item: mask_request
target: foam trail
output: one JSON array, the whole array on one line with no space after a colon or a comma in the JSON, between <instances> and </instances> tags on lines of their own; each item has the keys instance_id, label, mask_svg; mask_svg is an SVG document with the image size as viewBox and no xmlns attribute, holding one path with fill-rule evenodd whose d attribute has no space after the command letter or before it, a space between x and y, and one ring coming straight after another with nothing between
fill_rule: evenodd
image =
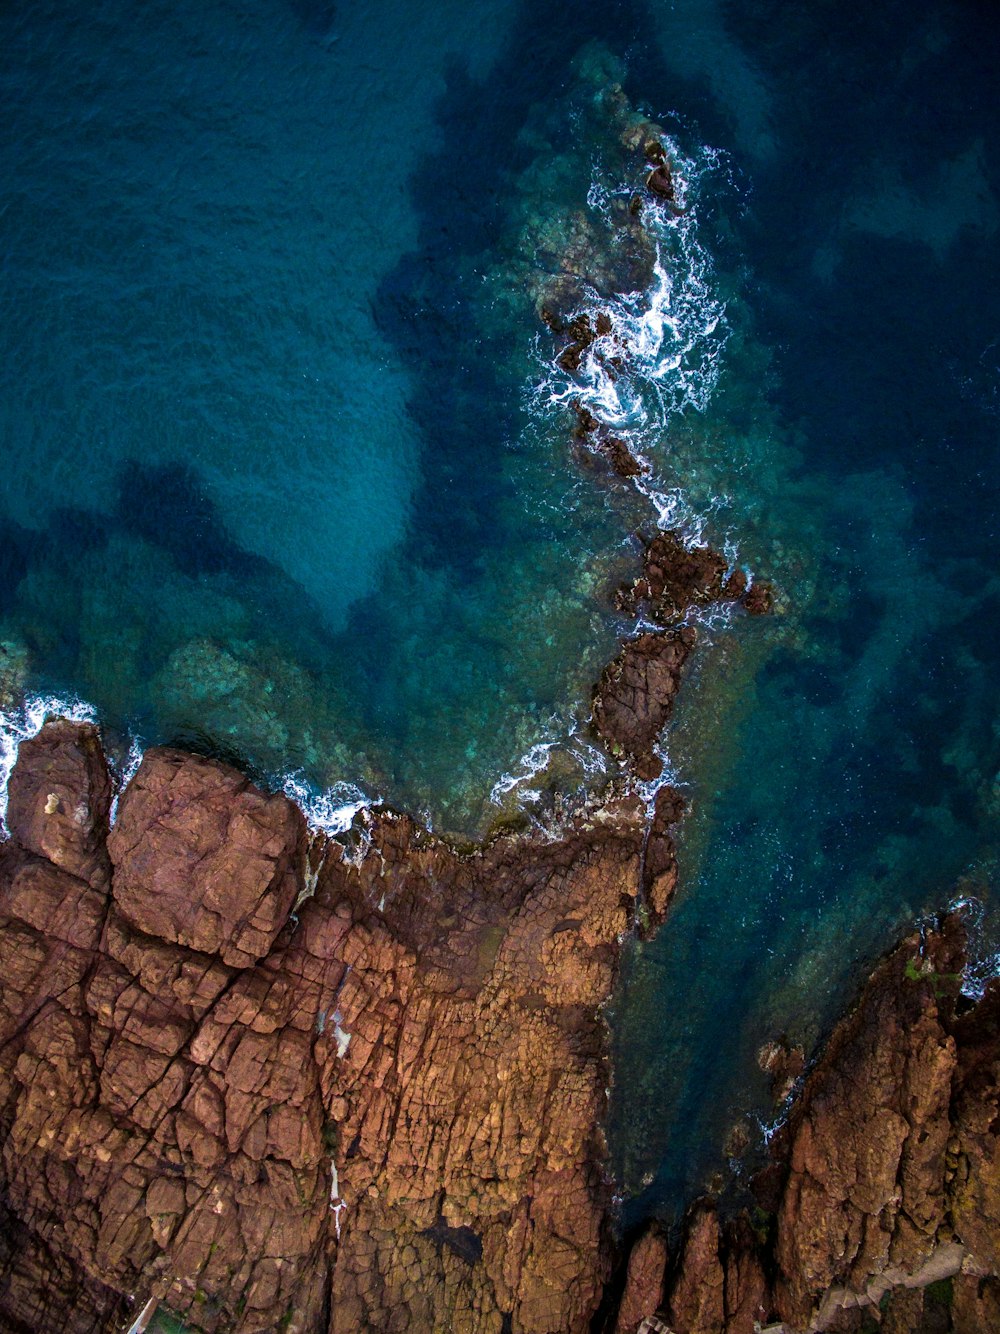
<instances>
[{"instance_id":1,"label":"foam trail","mask_svg":"<svg viewBox=\"0 0 1000 1334\"><path fill-rule=\"evenodd\" d=\"M585 740L575 730L570 733L571 739L567 752L574 757L582 767L585 777L591 780L598 778L606 777L608 773L608 760L606 754L596 747Z\"/></svg>"},{"instance_id":2,"label":"foam trail","mask_svg":"<svg viewBox=\"0 0 1000 1334\"><path fill-rule=\"evenodd\" d=\"M694 197L699 179L724 165L720 154L704 145L689 157L671 137L662 141L671 162L677 210L648 201L642 219L655 249L652 284L643 292L627 292L607 299L592 291L575 314L585 315L592 330L605 329L588 344L576 367L561 366L550 345L541 338L535 343L541 375L528 389L527 409L532 417L548 419L572 405L587 412L599 425L589 447L600 450L599 441L613 435L622 441L643 470L630 481L651 506L659 529L680 531L688 543L702 543L709 513L727 506L726 496L696 510L680 486L665 484L657 475L656 457L667 453L672 420L690 410L705 411L718 383L722 353L729 335L724 302L716 292L712 259L701 243ZM634 183L620 182L614 187L600 180L601 166L598 162L586 203L614 227L613 207L633 194ZM733 542L728 542L726 555L733 567L739 563Z\"/></svg>"},{"instance_id":3,"label":"foam trail","mask_svg":"<svg viewBox=\"0 0 1000 1334\"><path fill-rule=\"evenodd\" d=\"M145 747L140 737L133 735L130 739L129 750L120 774L116 774L117 781L116 790L112 800L109 816L110 825L115 825L121 795L134 777L140 766L145 752Z\"/></svg>"},{"instance_id":4,"label":"foam trail","mask_svg":"<svg viewBox=\"0 0 1000 1334\"><path fill-rule=\"evenodd\" d=\"M621 293L608 299L591 290L574 316L584 316L593 335L576 364L564 365L543 338L535 343L541 374L528 390L527 408L532 418L548 419L572 406L589 414L597 423L596 431L584 437L596 451L611 435L621 440L642 469L631 483L649 502L659 529L680 531L687 545L702 543L709 514L727 507L728 497L720 496L696 510L680 486L665 484L657 475L656 458L668 451L670 429L675 418L692 409L704 413L718 384L722 353L729 335L724 302L717 293L711 256L701 244L694 197L699 179L725 165L719 152L703 146L692 156L684 155L675 139L663 138L674 180L676 209L648 200L641 216L655 251L652 280L646 291ZM633 196L634 183L620 182L614 187L600 180L600 162L586 199L588 206L614 228L613 208ZM662 786L681 784L661 744L657 749L664 767L656 782L636 784L650 810ZM690 616L708 633L730 624L731 608L713 609ZM505 775L491 795L494 801L529 775ZM735 542L726 542L726 556L732 569L740 563Z\"/></svg>"},{"instance_id":5,"label":"foam trail","mask_svg":"<svg viewBox=\"0 0 1000 1334\"><path fill-rule=\"evenodd\" d=\"M952 901L950 909L964 915L968 941L966 966L962 978L961 993L977 1002L982 998L990 981L1000 976L1000 948L992 948L987 943L987 934L985 924L986 911L983 902L973 897L963 897Z\"/></svg>"},{"instance_id":6,"label":"foam trail","mask_svg":"<svg viewBox=\"0 0 1000 1334\"><path fill-rule=\"evenodd\" d=\"M691 207L679 215L661 206L651 205L643 216L655 247L654 278L649 289L602 300L595 291L579 313L595 316L599 311L611 325L609 331L592 341L576 370L568 371L539 353L544 369L540 381L532 387L528 408L542 413L577 399L602 424L638 444L663 431L672 416L691 408L703 412L718 381L720 354L728 336L724 304L713 291L711 259L698 240L696 217ZM672 160L678 204L685 209L694 181L718 165L717 155L702 149L701 161L682 155L678 145L669 139L665 145ZM629 195L631 187L624 184L613 192L595 181L587 197L590 208L606 215L615 196Z\"/></svg>"},{"instance_id":7,"label":"foam trail","mask_svg":"<svg viewBox=\"0 0 1000 1334\"><path fill-rule=\"evenodd\" d=\"M549 741L533 745L520 760L514 771L503 775L492 787L489 800L494 805L501 804L503 797L528 782L545 769L551 752L557 742ZM530 790L526 792L518 792L519 800L538 800L538 795Z\"/></svg>"},{"instance_id":8,"label":"foam trail","mask_svg":"<svg viewBox=\"0 0 1000 1334\"><path fill-rule=\"evenodd\" d=\"M301 808L309 825L331 837L342 835L350 829L357 814L373 805L373 800L358 787L346 782L340 782L321 792L310 786L300 771L285 777L281 791Z\"/></svg>"},{"instance_id":9,"label":"foam trail","mask_svg":"<svg viewBox=\"0 0 1000 1334\"><path fill-rule=\"evenodd\" d=\"M76 722L96 722L96 713L92 706L74 696L42 695L28 695L20 706L7 711L0 711L0 828L7 833L6 819L9 779L15 764L20 744L38 733L47 718L57 716Z\"/></svg>"}]
</instances>

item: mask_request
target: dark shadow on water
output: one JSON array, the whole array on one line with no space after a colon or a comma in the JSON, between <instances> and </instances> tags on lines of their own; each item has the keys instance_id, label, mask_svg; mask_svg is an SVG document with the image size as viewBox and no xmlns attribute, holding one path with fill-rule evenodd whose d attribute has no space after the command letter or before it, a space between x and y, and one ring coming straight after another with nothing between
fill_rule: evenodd
<instances>
[{"instance_id":1,"label":"dark shadow on water","mask_svg":"<svg viewBox=\"0 0 1000 1334\"><path fill-rule=\"evenodd\" d=\"M414 506L419 518L420 559L431 565L448 564L459 580L474 577L478 552L491 540L504 490L501 466L505 443L516 428L519 386L502 382L496 371L509 331L487 330L475 315L478 275L494 258L512 185L533 154L517 138L533 107L559 96L570 80L570 64L589 41L599 40L627 61L628 87L670 99L672 81L647 35L651 28L646 3L629 0L575 8L569 25L563 4L543 0L518 7L507 45L484 79L478 81L457 60L450 65L436 115L440 146L408 166L409 191L420 220L418 249L402 258L381 284L374 311L379 329L411 369L414 387L408 406L425 439L422 485ZM527 338L536 332L530 310L518 337Z\"/></svg>"},{"instance_id":2,"label":"dark shadow on water","mask_svg":"<svg viewBox=\"0 0 1000 1334\"><path fill-rule=\"evenodd\" d=\"M163 744L230 765L246 775L248 779L266 790L271 789L270 775L253 761L252 757L237 745L224 742L217 736L206 732L195 725L180 727L164 740Z\"/></svg>"},{"instance_id":3,"label":"dark shadow on water","mask_svg":"<svg viewBox=\"0 0 1000 1334\"><path fill-rule=\"evenodd\" d=\"M244 636L287 649L287 657L314 674L329 673L336 656L337 640L324 629L321 614L304 589L270 561L246 550L232 538L197 470L185 463L152 465L133 459L124 464L115 482L111 514L69 505L54 508L42 530L28 530L8 519L0 521L0 608L27 643L33 663L54 691L89 688L82 662L92 663L103 647L94 637L110 633L107 620L88 621L90 601L101 589L92 585L96 575L110 586L121 613L115 628L119 634L145 634L154 626L157 644L145 644L147 682L151 682L171 651L195 632L183 622L183 608L164 600L183 596L184 580L199 585L209 579L217 592L241 608ZM169 590L137 583L133 571L119 567L109 553L113 540L124 538L163 553L181 580ZM202 750L209 742L192 731L191 746ZM127 705L142 716L147 706L135 699ZM115 656L114 644L106 645L107 654ZM224 645L226 629L217 627ZM239 755L243 766L253 759Z\"/></svg>"},{"instance_id":4,"label":"dark shadow on water","mask_svg":"<svg viewBox=\"0 0 1000 1334\"><path fill-rule=\"evenodd\" d=\"M15 602L17 588L26 573L31 557L31 552L35 535L12 520L3 518L0 522L0 613L6 614Z\"/></svg>"},{"instance_id":5,"label":"dark shadow on water","mask_svg":"<svg viewBox=\"0 0 1000 1334\"><path fill-rule=\"evenodd\" d=\"M229 535L196 470L186 463L146 464L136 458L123 462L117 481L116 518L121 529L167 550L179 570L192 577L225 572L239 578L259 577L269 567L266 561L245 551Z\"/></svg>"},{"instance_id":6,"label":"dark shadow on water","mask_svg":"<svg viewBox=\"0 0 1000 1334\"><path fill-rule=\"evenodd\" d=\"M329 0L287 0L289 8L296 19L308 34L319 39L328 39L332 34L337 14L338 5Z\"/></svg>"}]
</instances>

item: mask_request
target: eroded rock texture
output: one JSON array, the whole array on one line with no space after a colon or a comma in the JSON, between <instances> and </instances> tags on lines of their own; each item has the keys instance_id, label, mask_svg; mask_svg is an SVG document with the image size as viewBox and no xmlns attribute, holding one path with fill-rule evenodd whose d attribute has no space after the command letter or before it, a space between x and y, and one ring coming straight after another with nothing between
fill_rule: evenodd
<instances>
[{"instance_id":1,"label":"eroded rock texture","mask_svg":"<svg viewBox=\"0 0 1000 1334\"><path fill-rule=\"evenodd\" d=\"M264 795L228 766L168 749L150 751L122 798L115 830L107 837L110 786L95 729L54 721L22 748L11 786L11 838L0 851L0 1328L41 1334L121 1329L151 1295L204 1331L566 1331L587 1329L607 1272L602 1228L608 1203L600 1129L608 1076L599 1007L613 987L621 936L632 926L640 885L655 919L677 879L668 827L681 805L665 798L648 839L639 806L624 799L578 819L563 835L500 840L462 856L397 815L376 813L350 859L339 845L308 848L302 816L284 797Z\"/></svg>"},{"instance_id":2,"label":"eroded rock texture","mask_svg":"<svg viewBox=\"0 0 1000 1334\"><path fill-rule=\"evenodd\" d=\"M646 1277L644 1302L633 1301L619 1334L633 1334L642 1318L658 1312L674 1334L752 1334L756 1322L787 1330L859 1331L879 1327L902 1334L977 1334L998 1329L1000 1282L1000 983L971 1010L956 1004L963 943L961 928L952 917L937 934L910 937L873 975L854 1011L837 1027L807 1082L775 1150L775 1162L757 1179L758 1208L721 1222L710 1200L693 1207L679 1253L663 1272Z\"/></svg>"},{"instance_id":3,"label":"eroded rock texture","mask_svg":"<svg viewBox=\"0 0 1000 1334\"><path fill-rule=\"evenodd\" d=\"M627 642L604 671L593 693L593 724L599 736L616 753L630 760L639 779L656 779L663 767L654 749L671 716L685 666L697 642L697 629L687 618L692 609L704 608L716 603L741 601L754 615L771 609L770 587L758 581L748 588L747 576L740 568L729 571L726 559L708 546L687 543L678 531L659 531L645 547L642 575L629 587L619 590L616 600L617 609L652 623L658 628L646 630Z\"/></svg>"}]
</instances>

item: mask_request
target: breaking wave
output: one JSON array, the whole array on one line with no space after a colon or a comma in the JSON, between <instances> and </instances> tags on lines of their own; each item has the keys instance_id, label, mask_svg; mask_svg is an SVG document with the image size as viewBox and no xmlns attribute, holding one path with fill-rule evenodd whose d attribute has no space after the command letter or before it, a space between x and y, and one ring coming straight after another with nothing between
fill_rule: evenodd
<instances>
[{"instance_id":1,"label":"breaking wave","mask_svg":"<svg viewBox=\"0 0 1000 1334\"><path fill-rule=\"evenodd\" d=\"M952 911L962 913L967 933L967 957L961 985L962 994L975 1001L981 1000L989 983L1000 975L1000 949L995 948L995 937L986 928L986 905L977 898L966 896L954 900L950 906Z\"/></svg>"},{"instance_id":2,"label":"breaking wave","mask_svg":"<svg viewBox=\"0 0 1000 1334\"><path fill-rule=\"evenodd\" d=\"M358 813L376 804L375 800L367 795L358 786L345 782L339 782L324 790L319 790L310 784L300 771L286 776L281 786L283 793L301 808L310 827L331 837L342 835L350 829Z\"/></svg>"},{"instance_id":3,"label":"breaking wave","mask_svg":"<svg viewBox=\"0 0 1000 1334\"><path fill-rule=\"evenodd\" d=\"M536 345L540 375L528 390L528 411L534 416L548 416L570 404L580 404L606 429L614 431L648 472L634 483L653 505L659 526L700 531L705 519L692 510L680 487L658 483L652 453L667 452L667 432L673 418L690 410L704 412L715 390L728 333L724 303L716 289L712 259L700 240L696 198L698 181L719 166L720 154L703 147L695 158L684 155L676 141L668 138L663 142L671 161L678 211L653 202L642 215L655 250L654 279L648 290L603 298L593 289L577 314L604 318L603 331L584 351L577 369L565 370L540 338ZM611 202L632 195L631 183L610 189L595 180L588 194L588 207L610 220Z\"/></svg>"},{"instance_id":4,"label":"breaking wave","mask_svg":"<svg viewBox=\"0 0 1000 1334\"><path fill-rule=\"evenodd\" d=\"M75 722L99 723L97 713L93 706L75 696L43 695L28 695L20 705L0 712L0 830L7 834L6 818L9 778L16 762L20 744L36 735L48 719L59 717ZM346 833L359 812L377 803L354 784L342 782L321 791L310 784L300 772L285 776L278 789L297 804L311 827L332 837ZM110 811L110 824L115 824L120 797L140 766L145 750L143 740L133 734L124 763L111 765L115 789Z\"/></svg>"},{"instance_id":5,"label":"breaking wave","mask_svg":"<svg viewBox=\"0 0 1000 1334\"><path fill-rule=\"evenodd\" d=\"M556 752L561 752L577 767L585 783L596 783L609 774L609 762L606 754L582 735L579 722L561 722L554 717L549 724L550 739L533 744L509 771L505 773L493 784L489 799L494 806L502 805L506 797L513 793L518 806L526 810L542 799L542 787L533 785L533 780L546 771Z\"/></svg>"}]
</instances>

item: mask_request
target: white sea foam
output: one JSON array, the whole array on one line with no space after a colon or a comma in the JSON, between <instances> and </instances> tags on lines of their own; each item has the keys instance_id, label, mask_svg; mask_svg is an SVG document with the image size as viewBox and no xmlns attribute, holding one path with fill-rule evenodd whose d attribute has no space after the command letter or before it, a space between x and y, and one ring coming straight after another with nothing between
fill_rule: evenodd
<instances>
[{"instance_id":1,"label":"white sea foam","mask_svg":"<svg viewBox=\"0 0 1000 1334\"><path fill-rule=\"evenodd\" d=\"M676 141L665 138L664 145L671 162L676 201L681 213L655 203L644 208L643 219L655 248L653 280L647 291L626 293L608 301L593 291L580 312L588 314L593 329L599 312L611 328L589 344L575 372L559 366L546 339L536 343L540 374L528 393L528 411L533 417L545 419L578 402L606 429L622 439L644 470L631 483L650 503L658 528L680 531L690 544L702 542L709 513L726 505L725 497L697 510L680 486L665 484L657 474L657 459L669 454L671 424L681 413L706 410L719 378L722 352L728 337L724 303L716 290L711 257L700 241L695 198L699 179L725 165L722 155L704 146L693 157L684 154ZM588 206L613 226L612 205L631 196L633 185L622 184L612 190L599 179L599 164L587 198ZM528 777L515 771L494 788L493 800L517 784L527 786ZM703 629L714 629L728 621L728 611L703 617ZM650 802L664 782L677 780L665 762L663 778L645 795ZM726 553L732 567L739 562L735 549Z\"/></svg>"},{"instance_id":2,"label":"white sea foam","mask_svg":"<svg viewBox=\"0 0 1000 1334\"><path fill-rule=\"evenodd\" d=\"M977 898L966 896L954 900L950 906L951 910L959 912L964 916L968 939L966 968L963 974L961 990L963 995L975 1000L981 999L989 982L1000 975L1000 948L987 940L985 920L986 913L984 904Z\"/></svg>"},{"instance_id":3,"label":"white sea foam","mask_svg":"<svg viewBox=\"0 0 1000 1334\"><path fill-rule=\"evenodd\" d=\"M719 371L719 356L726 340L725 307L713 288L711 259L699 240L696 213L690 201L696 179L717 165L717 158L703 149L698 160L683 155L674 140L665 142L671 158L677 204L686 211L680 214L654 203L643 216L655 248L654 279L649 289L602 300L595 291L581 313L603 313L612 327L587 348L576 371L571 372L544 358L541 379L532 387L529 406L540 413L577 399L605 426L642 441L661 434L671 417L690 408L703 412L715 388ZM612 190L595 180L588 194L589 208L608 217L612 199L630 194L630 185Z\"/></svg>"},{"instance_id":4,"label":"white sea foam","mask_svg":"<svg viewBox=\"0 0 1000 1334\"><path fill-rule=\"evenodd\" d=\"M140 767L145 751L144 742L137 736L133 735L130 739L129 750L121 771L116 773L116 789L110 809L110 824L114 825L116 821L120 797Z\"/></svg>"},{"instance_id":5,"label":"white sea foam","mask_svg":"<svg viewBox=\"0 0 1000 1334\"><path fill-rule=\"evenodd\" d=\"M355 785L345 782L338 783L323 791L319 791L308 782L300 771L285 776L281 790L300 807L311 827L332 837L344 834L350 829L358 813L373 806L373 800Z\"/></svg>"},{"instance_id":6,"label":"white sea foam","mask_svg":"<svg viewBox=\"0 0 1000 1334\"><path fill-rule=\"evenodd\" d=\"M536 339L538 374L527 390L527 407L531 417L545 421L571 403L579 403L605 428L621 438L645 470L631 481L650 504L659 528L681 531L689 545L702 541L708 513L727 502L721 496L707 511L695 509L680 486L664 484L656 475L655 455L669 448L669 427L676 416L690 410L705 411L718 381L721 354L728 336L724 304L714 287L712 259L700 242L694 197L698 179L722 165L720 154L703 147L696 158L683 155L678 143L668 138L664 143L671 162L678 212L653 203L644 210L643 219L655 248L653 280L648 290L603 299L593 290L578 313L588 315L593 329L599 313L611 326L586 348L574 370L560 366L547 339ZM495 805L514 791L521 806L537 801L540 794L530 784L548 763L553 746L565 742L565 730L559 740L538 742L493 787L489 798ZM610 187L598 178L598 165L587 198L588 207L613 226L612 205L631 196L632 184ZM577 736L571 726L569 747L590 780L607 773L607 757ZM663 774L655 783L637 785L642 797L651 803L662 786L681 782L663 754ZM696 615L702 629L712 630L729 623L730 609L714 609ZM738 553L727 550L727 558L735 566Z\"/></svg>"},{"instance_id":7,"label":"white sea foam","mask_svg":"<svg viewBox=\"0 0 1000 1334\"><path fill-rule=\"evenodd\" d=\"M653 747L656 756L660 759L662 766L661 773L653 780L636 782L635 789L646 805L648 813L651 817L657 794L662 788L669 787L681 789L689 785L673 764L662 741Z\"/></svg>"},{"instance_id":8,"label":"white sea foam","mask_svg":"<svg viewBox=\"0 0 1000 1334\"><path fill-rule=\"evenodd\" d=\"M56 716L79 722L96 722L96 715L93 707L74 696L42 695L28 695L21 705L6 711L0 710L0 825L6 833L6 817L9 779L16 761L20 743L36 735L48 717Z\"/></svg>"},{"instance_id":9,"label":"white sea foam","mask_svg":"<svg viewBox=\"0 0 1000 1334\"><path fill-rule=\"evenodd\" d=\"M584 740L577 732L573 730L567 750L579 763L587 780L593 781L607 776L609 769L607 755L597 747Z\"/></svg>"},{"instance_id":10,"label":"white sea foam","mask_svg":"<svg viewBox=\"0 0 1000 1334\"><path fill-rule=\"evenodd\" d=\"M525 789L517 792L519 800L537 801L539 795L538 791L524 787L547 766L551 752L557 742L552 740L535 744L522 756L511 772L504 773L493 786L490 793L490 802L495 805L500 805L504 797L517 789Z\"/></svg>"}]
</instances>

